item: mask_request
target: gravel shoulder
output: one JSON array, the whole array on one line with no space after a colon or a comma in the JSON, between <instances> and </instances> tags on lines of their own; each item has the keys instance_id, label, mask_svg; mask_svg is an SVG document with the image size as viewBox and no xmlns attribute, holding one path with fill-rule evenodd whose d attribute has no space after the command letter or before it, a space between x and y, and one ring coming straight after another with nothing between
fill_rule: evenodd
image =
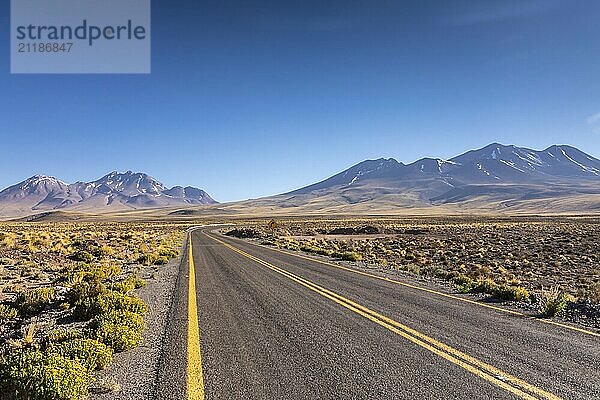
<instances>
[{"instance_id":1,"label":"gravel shoulder","mask_svg":"<svg viewBox=\"0 0 600 400\"><path fill-rule=\"evenodd\" d=\"M90 388L89 400L132 400L151 399L154 392L159 364L170 307L179 269L180 259L174 259L168 264L158 268L157 272L151 267L144 267L138 276L148 281L148 286L136 291L138 295L149 307L149 311L144 317L146 328L143 334L143 342L139 347L127 352L116 354L112 364L106 371L100 371L95 374L96 381Z\"/></svg>"}]
</instances>

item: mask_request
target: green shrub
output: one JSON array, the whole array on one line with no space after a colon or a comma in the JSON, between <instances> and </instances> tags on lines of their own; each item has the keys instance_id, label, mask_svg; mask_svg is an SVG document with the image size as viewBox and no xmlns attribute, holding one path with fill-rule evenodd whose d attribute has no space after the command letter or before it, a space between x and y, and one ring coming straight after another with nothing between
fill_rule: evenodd
<instances>
[{"instance_id":1,"label":"green shrub","mask_svg":"<svg viewBox=\"0 0 600 400\"><path fill-rule=\"evenodd\" d=\"M469 277L463 274L457 273L450 279L452 283L453 283L457 286L457 290L461 293L468 293L472 291L474 283L472 279Z\"/></svg>"},{"instance_id":2,"label":"green shrub","mask_svg":"<svg viewBox=\"0 0 600 400\"><path fill-rule=\"evenodd\" d=\"M157 257L156 257L152 264L155 265L164 265L168 264L169 260L170 259L166 256L159 256Z\"/></svg>"},{"instance_id":3,"label":"green shrub","mask_svg":"<svg viewBox=\"0 0 600 400\"><path fill-rule=\"evenodd\" d=\"M114 291L124 294L126 294L130 292L130 291L134 289L134 286L125 281L122 281L111 284L109 288Z\"/></svg>"},{"instance_id":4,"label":"green shrub","mask_svg":"<svg viewBox=\"0 0 600 400\"><path fill-rule=\"evenodd\" d=\"M466 294L472 292L472 288L471 284L462 284L464 285L459 285L458 284L457 289L459 293Z\"/></svg>"},{"instance_id":5,"label":"green shrub","mask_svg":"<svg viewBox=\"0 0 600 400\"><path fill-rule=\"evenodd\" d=\"M125 294L135 289L138 289L146 286L148 284L144 280L135 276L131 276L126 279L122 281L115 283L111 285L111 289L118 292Z\"/></svg>"},{"instance_id":6,"label":"green shrub","mask_svg":"<svg viewBox=\"0 0 600 400\"><path fill-rule=\"evenodd\" d=\"M107 314L111 311L116 310L121 310L130 311L139 314L144 314L147 310L147 305L139 298L112 291L109 291L95 297L82 299L76 304L73 315L77 318L83 320L87 320L102 314Z\"/></svg>"},{"instance_id":7,"label":"green shrub","mask_svg":"<svg viewBox=\"0 0 600 400\"><path fill-rule=\"evenodd\" d=\"M15 302L15 306L22 316L29 316L37 314L44 310L55 298L55 290L52 288L37 288L22 292L17 295Z\"/></svg>"},{"instance_id":8,"label":"green shrub","mask_svg":"<svg viewBox=\"0 0 600 400\"><path fill-rule=\"evenodd\" d=\"M308 244L304 244L300 246L300 249L301 251L310 252L312 253L318 251L318 248L314 246Z\"/></svg>"},{"instance_id":9,"label":"green shrub","mask_svg":"<svg viewBox=\"0 0 600 400\"><path fill-rule=\"evenodd\" d=\"M101 328L96 331L95 336L98 340L114 349L115 352L120 352L132 349L138 346L141 341L141 333L125 326L121 326L114 324L104 324Z\"/></svg>"},{"instance_id":10,"label":"green shrub","mask_svg":"<svg viewBox=\"0 0 600 400\"><path fill-rule=\"evenodd\" d=\"M482 293L493 294L497 292L499 288L499 285L494 282L491 278L487 278L485 279L476 281L473 285L472 291L478 293Z\"/></svg>"},{"instance_id":11,"label":"green shrub","mask_svg":"<svg viewBox=\"0 0 600 400\"><path fill-rule=\"evenodd\" d=\"M164 249L160 249L159 254L158 252L159 256L167 257L169 259L177 257L179 255L179 251L177 250L166 248L162 248Z\"/></svg>"},{"instance_id":12,"label":"green shrub","mask_svg":"<svg viewBox=\"0 0 600 400\"><path fill-rule=\"evenodd\" d=\"M17 317L18 311L15 309L9 306L2 304L0 304L0 321L4 321L13 319Z\"/></svg>"},{"instance_id":13,"label":"green shrub","mask_svg":"<svg viewBox=\"0 0 600 400\"><path fill-rule=\"evenodd\" d=\"M432 273L433 276L440 279L447 279L448 277L448 272L440 268L435 268Z\"/></svg>"},{"instance_id":14,"label":"green shrub","mask_svg":"<svg viewBox=\"0 0 600 400\"><path fill-rule=\"evenodd\" d=\"M95 338L104 343L112 347L115 351L119 352L129 350L138 346L142 339L141 334L144 328L144 322L140 315L130 311L122 310L117 310L97 317L94 321L92 325L95 330Z\"/></svg>"},{"instance_id":15,"label":"green shrub","mask_svg":"<svg viewBox=\"0 0 600 400\"><path fill-rule=\"evenodd\" d=\"M146 266L155 265L166 265L169 261L170 257L165 255L162 255L154 253L145 253L138 258L138 263L139 263Z\"/></svg>"},{"instance_id":16,"label":"green shrub","mask_svg":"<svg viewBox=\"0 0 600 400\"><path fill-rule=\"evenodd\" d=\"M551 317L555 316L564 310L568 302L569 296L565 293L560 291L558 287L554 287L549 290L542 290L538 299L538 308L540 313L545 317Z\"/></svg>"},{"instance_id":17,"label":"green shrub","mask_svg":"<svg viewBox=\"0 0 600 400\"><path fill-rule=\"evenodd\" d=\"M142 331L144 328L144 322L142 316L136 313L130 311L124 310L115 310L108 313L100 315L94 319L91 325L92 329L97 329L101 328L104 324L115 324L125 326L130 328L134 330Z\"/></svg>"},{"instance_id":18,"label":"green shrub","mask_svg":"<svg viewBox=\"0 0 600 400\"><path fill-rule=\"evenodd\" d=\"M113 350L104 344L92 339L72 339L61 343L51 345L46 349L50 353L55 353L70 359L76 360L90 371L105 369L112 362Z\"/></svg>"},{"instance_id":19,"label":"green shrub","mask_svg":"<svg viewBox=\"0 0 600 400\"><path fill-rule=\"evenodd\" d=\"M333 254L334 257L339 258L346 261L350 261L354 262L362 260L362 256L356 252L352 251L348 251L350 252L345 252L341 253L337 252Z\"/></svg>"},{"instance_id":20,"label":"green shrub","mask_svg":"<svg viewBox=\"0 0 600 400\"><path fill-rule=\"evenodd\" d=\"M323 255L329 255L331 254L328 250L320 248L315 246L307 245L302 245L299 249L306 252L313 253Z\"/></svg>"},{"instance_id":21,"label":"green shrub","mask_svg":"<svg viewBox=\"0 0 600 400\"><path fill-rule=\"evenodd\" d=\"M529 292L525 288L518 286L503 285L499 285L497 290L493 294L498 298L511 301L528 302L530 301L530 296Z\"/></svg>"},{"instance_id":22,"label":"green shrub","mask_svg":"<svg viewBox=\"0 0 600 400\"><path fill-rule=\"evenodd\" d=\"M93 261L94 260L94 256L90 253L86 251L82 250L79 250L71 255L70 258L71 260L76 261L89 263Z\"/></svg>"},{"instance_id":23,"label":"green shrub","mask_svg":"<svg viewBox=\"0 0 600 400\"><path fill-rule=\"evenodd\" d=\"M133 282L134 288L134 289L138 289L143 288L147 286L147 282L143 279L136 276L132 276L127 279L132 282Z\"/></svg>"},{"instance_id":24,"label":"green shrub","mask_svg":"<svg viewBox=\"0 0 600 400\"><path fill-rule=\"evenodd\" d=\"M62 280L64 281L78 284L82 282L101 282L106 279L120 275L122 271L120 266L117 264L95 264L81 263L74 266L71 265L64 268L62 272Z\"/></svg>"},{"instance_id":25,"label":"green shrub","mask_svg":"<svg viewBox=\"0 0 600 400\"><path fill-rule=\"evenodd\" d=\"M283 239L278 239L275 243L275 244L278 248L289 249L287 250L298 251L301 247L295 242L289 240Z\"/></svg>"},{"instance_id":26,"label":"green shrub","mask_svg":"<svg viewBox=\"0 0 600 400\"><path fill-rule=\"evenodd\" d=\"M490 278L485 278L487 279L477 281L471 284L471 291L478 293L486 293L503 300L513 301L528 302L530 301L530 295L527 289L523 287L496 283Z\"/></svg>"},{"instance_id":27,"label":"green shrub","mask_svg":"<svg viewBox=\"0 0 600 400\"><path fill-rule=\"evenodd\" d=\"M55 329L50 331L45 334L44 339L47 343L61 343L68 340L77 339L82 338L83 334L80 330L62 328L64 329Z\"/></svg>"},{"instance_id":28,"label":"green shrub","mask_svg":"<svg viewBox=\"0 0 600 400\"><path fill-rule=\"evenodd\" d=\"M148 266L153 264L156 258L156 255L152 253L145 253L147 254L143 254L138 258L137 262L140 264Z\"/></svg>"},{"instance_id":29,"label":"green shrub","mask_svg":"<svg viewBox=\"0 0 600 400\"><path fill-rule=\"evenodd\" d=\"M68 296L71 305L76 305L77 303L90 298L94 298L106 293L107 290L104 284L103 285L99 279L92 279L92 280L79 283L75 285L70 291Z\"/></svg>"},{"instance_id":30,"label":"green shrub","mask_svg":"<svg viewBox=\"0 0 600 400\"><path fill-rule=\"evenodd\" d=\"M110 246L104 245L100 247L96 249L95 248L94 255L97 257L103 257L112 255L114 252L114 251Z\"/></svg>"},{"instance_id":31,"label":"green shrub","mask_svg":"<svg viewBox=\"0 0 600 400\"><path fill-rule=\"evenodd\" d=\"M27 400L77 400L82 399L87 395L89 386L91 382L91 377L87 369L76 360L72 360L55 353L43 353L38 350L28 349L19 349L0 356L0 391L12 399Z\"/></svg>"},{"instance_id":32,"label":"green shrub","mask_svg":"<svg viewBox=\"0 0 600 400\"><path fill-rule=\"evenodd\" d=\"M453 283L460 286L461 285L470 285L474 282L471 278L466 275L458 273L454 275L451 279L452 283Z\"/></svg>"}]
</instances>

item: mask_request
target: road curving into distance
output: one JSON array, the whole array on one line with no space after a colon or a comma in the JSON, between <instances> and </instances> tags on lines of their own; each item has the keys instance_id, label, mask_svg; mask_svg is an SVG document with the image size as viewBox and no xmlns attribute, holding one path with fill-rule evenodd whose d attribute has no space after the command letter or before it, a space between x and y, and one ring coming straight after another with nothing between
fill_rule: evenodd
<instances>
[{"instance_id":1,"label":"road curving into distance","mask_svg":"<svg viewBox=\"0 0 600 400\"><path fill-rule=\"evenodd\" d=\"M505 312L395 281L383 279L315 260L219 235L207 227L190 232L173 301L154 398L163 399L539 399L600 399L600 338L593 333L545 323L513 313Z\"/></svg>"}]
</instances>

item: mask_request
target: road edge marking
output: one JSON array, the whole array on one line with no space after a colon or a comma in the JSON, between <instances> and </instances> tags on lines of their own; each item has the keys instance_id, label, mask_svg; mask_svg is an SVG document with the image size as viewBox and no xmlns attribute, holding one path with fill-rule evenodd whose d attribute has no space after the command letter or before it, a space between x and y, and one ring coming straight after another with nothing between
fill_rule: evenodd
<instances>
[{"instance_id":1,"label":"road edge marking","mask_svg":"<svg viewBox=\"0 0 600 400\"><path fill-rule=\"evenodd\" d=\"M600 333L569 325L555 321L541 318L529 315L516 311L487 304L468 299L415 285L389 278L376 275L366 272L336 264L327 261L321 260L301 254L297 254L268 246L249 242L244 242L256 246L272 250L276 252L303 259L362 275L413 289L422 291L440 296L483 307L508 314L527 318L542 323L559 327L596 337L600 337Z\"/></svg>"},{"instance_id":2,"label":"road edge marking","mask_svg":"<svg viewBox=\"0 0 600 400\"><path fill-rule=\"evenodd\" d=\"M187 343L187 355L186 384L187 400L204 400L204 386L200 344L200 338L195 274L195 267L193 257L192 231L190 232L188 242L188 255L189 275L188 298L188 320Z\"/></svg>"},{"instance_id":3,"label":"road edge marking","mask_svg":"<svg viewBox=\"0 0 600 400\"><path fill-rule=\"evenodd\" d=\"M415 330L379 313L318 285L306 279L296 275L282 268L276 266L218 239L208 235L212 239L220 243L235 252L260 264L274 271L358 314L416 344L498 387L503 389L523 399L532 400L537 398L526 392L522 391L519 387L545 399L554 400L560 400L560 397L535 386L519 378L513 376L495 367Z\"/></svg>"}]
</instances>

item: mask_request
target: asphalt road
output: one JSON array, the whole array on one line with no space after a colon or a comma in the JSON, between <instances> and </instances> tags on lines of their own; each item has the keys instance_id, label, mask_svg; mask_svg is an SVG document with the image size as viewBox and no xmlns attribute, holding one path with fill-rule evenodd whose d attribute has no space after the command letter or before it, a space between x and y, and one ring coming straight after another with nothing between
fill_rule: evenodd
<instances>
[{"instance_id":1,"label":"asphalt road","mask_svg":"<svg viewBox=\"0 0 600 400\"><path fill-rule=\"evenodd\" d=\"M600 337L466 302L353 272L219 235L203 228L192 233L192 247L183 261L171 311L154 399L520 399L600 399Z\"/></svg>"}]
</instances>

